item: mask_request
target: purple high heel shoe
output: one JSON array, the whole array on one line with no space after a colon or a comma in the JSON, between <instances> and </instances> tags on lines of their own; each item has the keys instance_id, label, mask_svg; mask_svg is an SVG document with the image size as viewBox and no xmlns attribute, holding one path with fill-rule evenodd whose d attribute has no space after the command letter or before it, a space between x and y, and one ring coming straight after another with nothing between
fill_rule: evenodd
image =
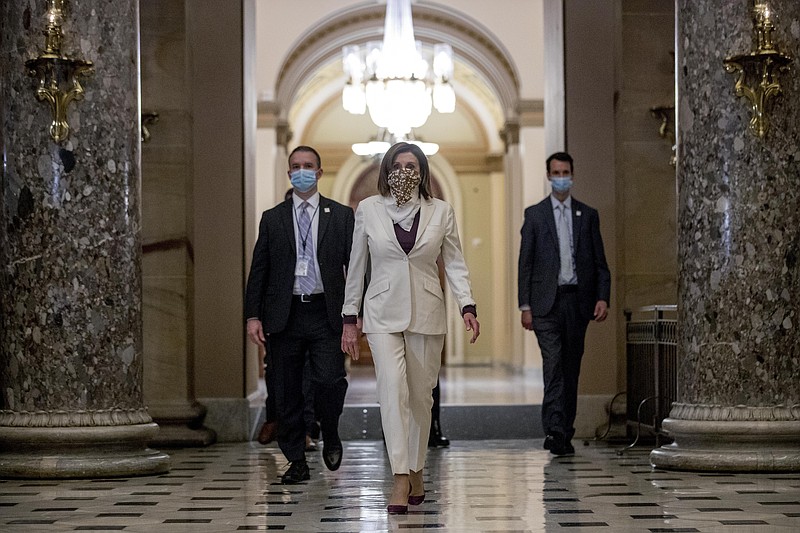
<instances>
[{"instance_id":1,"label":"purple high heel shoe","mask_svg":"<svg viewBox=\"0 0 800 533\"><path fill-rule=\"evenodd\" d=\"M407 514L408 510L408 505L396 505L390 504L387 508L388 514L392 515L393 514L397 515L398 514Z\"/></svg>"},{"instance_id":2,"label":"purple high heel shoe","mask_svg":"<svg viewBox=\"0 0 800 533\"><path fill-rule=\"evenodd\" d=\"M423 503L425 499L425 493L421 494L423 495L413 496L415 495L409 495L408 500L408 504L411 505L419 505Z\"/></svg>"}]
</instances>

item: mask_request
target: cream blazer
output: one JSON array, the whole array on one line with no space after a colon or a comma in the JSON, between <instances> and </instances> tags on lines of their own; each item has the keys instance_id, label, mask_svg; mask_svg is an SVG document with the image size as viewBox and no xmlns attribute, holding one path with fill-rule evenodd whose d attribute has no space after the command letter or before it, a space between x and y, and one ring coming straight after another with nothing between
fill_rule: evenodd
<instances>
[{"instance_id":1,"label":"cream blazer","mask_svg":"<svg viewBox=\"0 0 800 533\"><path fill-rule=\"evenodd\" d=\"M358 315L361 307L363 294L363 333L395 333L407 331L422 334L446 334L445 298L440 285L436 260L442 254L446 277L460 309L468 305L474 305L468 271L461 248L453 208L446 202L433 198L421 201L420 218L415 244L407 256L397 241L392 221L384 206L385 196L375 195L360 202L356 211L354 232L346 283L342 315ZM370 282L365 294L364 287L368 257L371 262Z\"/></svg>"}]
</instances>

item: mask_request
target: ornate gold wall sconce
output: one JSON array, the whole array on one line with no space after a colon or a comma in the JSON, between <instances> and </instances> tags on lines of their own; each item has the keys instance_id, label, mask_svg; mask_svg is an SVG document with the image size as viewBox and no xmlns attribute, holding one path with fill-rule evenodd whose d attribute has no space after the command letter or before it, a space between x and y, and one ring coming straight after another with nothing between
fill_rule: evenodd
<instances>
[{"instance_id":1,"label":"ornate gold wall sconce","mask_svg":"<svg viewBox=\"0 0 800 533\"><path fill-rule=\"evenodd\" d=\"M92 62L80 59L72 59L62 54L61 49L63 38L62 26L63 18L63 0L48 0L48 7L46 15L47 26L43 33L45 37L45 50L36 58L26 61L25 65L30 75L37 78L39 82L36 92L37 100L49 102L53 119L49 131L53 140L60 143L68 138L70 129L67 119L67 108L72 101L83 100L84 90L78 79L81 76L91 75L94 71Z\"/></svg>"},{"instance_id":2,"label":"ornate gold wall sconce","mask_svg":"<svg viewBox=\"0 0 800 533\"><path fill-rule=\"evenodd\" d=\"M674 124L675 105L669 105L665 106L656 106L649 109L652 116L661 122L658 130L659 136L667 141L670 146L672 151L669 163L673 168L676 164L676 150Z\"/></svg>"},{"instance_id":3,"label":"ornate gold wall sconce","mask_svg":"<svg viewBox=\"0 0 800 533\"><path fill-rule=\"evenodd\" d=\"M775 48L772 35L774 30L773 13L765 1L754 0L753 16L754 34L754 50L747 54L736 55L726 58L723 62L727 71L738 74L735 86L735 96L745 96L750 102L752 115L749 126L750 131L759 138L764 138L769 128L769 121L766 115L766 106L771 98L783 94L777 77L778 73L788 70L793 58L781 53Z\"/></svg>"}]
</instances>

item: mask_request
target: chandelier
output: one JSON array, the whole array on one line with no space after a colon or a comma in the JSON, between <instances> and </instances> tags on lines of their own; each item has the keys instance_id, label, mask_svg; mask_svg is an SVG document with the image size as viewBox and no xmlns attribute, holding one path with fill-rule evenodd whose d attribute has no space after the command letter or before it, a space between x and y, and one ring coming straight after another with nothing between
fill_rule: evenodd
<instances>
[{"instance_id":1,"label":"chandelier","mask_svg":"<svg viewBox=\"0 0 800 533\"><path fill-rule=\"evenodd\" d=\"M377 135L367 143L356 143L352 145L352 150L356 155L364 157L382 157L394 143L402 141L417 145L427 157L436 154L439 149L439 145L435 143L426 142L416 139L413 130L407 135L403 137L398 137L392 134L385 128L379 128Z\"/></svg>"},{"instance_id":2,"label":"chandelier","mask_svg":"<svg viewBox=\"0 0 800 533\"><path fill-rule=\"evenodd\" d=\"M379 128L383 128L391 134L395 140L405 140L411 133L412 129L422 126L427 120L434 106L439 113L452 113L455 108L455 93L450 82L453 74L453 57L451 45L442 43L435 44L431 53L419 41L415 41L412 21L411 0L387 0L383 41L368 42L364 46L350 45L343 47L343 66L347 79L342 95L343 109L353 114L363 114L368 110L371 119Z\"/></svg>"}]
</instances>

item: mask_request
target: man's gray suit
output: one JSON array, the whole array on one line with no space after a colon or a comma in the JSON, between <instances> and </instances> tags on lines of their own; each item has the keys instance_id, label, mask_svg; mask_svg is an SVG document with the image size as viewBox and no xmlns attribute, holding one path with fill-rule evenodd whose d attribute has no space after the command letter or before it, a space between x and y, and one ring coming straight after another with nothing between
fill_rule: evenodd
<instances>
[{"instance_id":1,"label":"man's gray suit","mask_svg":"<svg viewBox=\"0 0 800 533\"><path fill-rule=\"evenodd\" d=\"M526 209L522 230L518 275L518 299L520 307L529 306L533 316L533 327L542 352L545 389L542 410L542 421L546 434L562 433L568 442L574 434L578 381L586 328L593 316L596 303L600 300L610 303L610 273L606 263L597 210L571 198L573 255L578 285L558 286L560 264L559 245L554 212L550 195L541 202Z\"/></svg>"}]
</instances>

